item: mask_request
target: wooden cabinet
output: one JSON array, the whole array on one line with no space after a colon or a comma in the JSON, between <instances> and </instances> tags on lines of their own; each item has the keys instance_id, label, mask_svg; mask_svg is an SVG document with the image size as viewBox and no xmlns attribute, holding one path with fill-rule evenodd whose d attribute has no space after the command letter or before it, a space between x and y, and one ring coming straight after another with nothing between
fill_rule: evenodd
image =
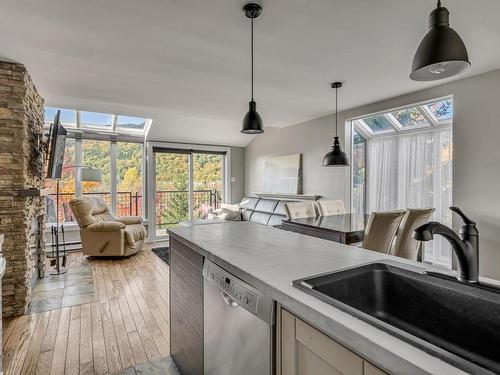
<instances>
[{"instance_id":1,"label":"wooden cabinet","mask_svg":"<svg viewBox=\"0 0 500 375\"><path fill-rule=\"evenodd\" d=\"M203 257L180 242L171 237L170 242L171 255L170 276L170 308L171 356L182 374L189 375L203 375L203 278L202 274L203 264Z\"/></svg>"},{"instance_id":2,"label":"wooden cabinet","mask_svg":"<svg viewBox=\"0 0 500 375\"><path fill-rule=\"evenodd\" d=\"M278 360L278 375L335 375L339 374L354 375L382 375L384 372L310 325L284 309L279 309L281 315L278 326L279 331Z\"/></svg>"}]
</instances>

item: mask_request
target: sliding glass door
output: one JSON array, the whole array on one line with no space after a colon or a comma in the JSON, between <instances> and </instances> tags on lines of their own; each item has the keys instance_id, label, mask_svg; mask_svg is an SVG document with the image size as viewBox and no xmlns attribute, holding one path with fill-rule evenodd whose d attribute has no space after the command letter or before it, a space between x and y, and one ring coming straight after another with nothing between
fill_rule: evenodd
<instances>
[{"instance_id":1,"label":"sliding glass door","mask_svg":"<svg viewBox=\"0 0 500 375\"><path fill-rule=\"evenodd\" d=\"M167 228L190 218L189 199L190 154L159 150L155 155L155 185L156 189L154 202L156 223L156 237L165 236Z\"/></svg>"},{"instance_id":2,"label":"sliding glass door","mask_svg":"<svg viewBox=\"0 0 500 375\"><path fill-rule=\"evenodd\" d=\"M226 152L153 147L154 173L153 183L154 187L154 200L153 205L155 228L153 235L154 239L164 238L167 234L167 229L183 221L195 219L206 219L209 212L219 207L224 198Z\"/></svg>"},{"instance_id":3,"label":"sliding glass door","mask_svg":"<svg viewBox=\"0 0 500 375\"><path fill-rule=\"evenodd\" d=\"M224 162L225 156L220 154L201 152L192 153L193 176L193 204L192 219L205 219L210 211L219 208L222 199L224 195L224 182L223 178L224 172Z\"/></svg>"}]
</instances>

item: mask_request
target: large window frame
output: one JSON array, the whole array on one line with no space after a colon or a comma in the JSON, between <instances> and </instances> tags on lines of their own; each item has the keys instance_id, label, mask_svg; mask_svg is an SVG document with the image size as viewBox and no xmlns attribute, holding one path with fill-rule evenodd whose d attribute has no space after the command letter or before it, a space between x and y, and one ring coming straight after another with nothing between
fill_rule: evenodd
<instances>
[{"instance_id":1,"label":"large window frame","mask_svg":"<svg viewBox=\"0 0 500 375\"><path fill-rule=\"evenodd\" d=\"M81 178L81 173L78 173L78 168L86 165L83 165L83 141L87 140L109 142L110 146L110 153L109 157L110 167L110 198L111 205L110 209L113 215L117 215L117 196L118 190L117 167L117 152L116 147L119 142L137 143L142 145L141 161L142 167L142 174L141 178L142 182L141 196L142 200L142 212L140 216L144 219L146 219L145 213L147 212L144 206L145 198L145 145L144 140L140 139L132 140L128 138L124 140L119 138L115 139L95 139L95 137L86 136L83 134L75 134L69 130L68 137L74 139L75 143L75 159L76 163L74 169L73 167L75 177L74 179L75 183L74 188L75 196L80 196L83 192L83 182ZM64 224L66 225L76 224L77 223L69 222Z\"/></svg>"},{"instance_id":2,"label":"large window frame","mask_svg":"<svg viewBox=\"0 0 500 375\"><path fill-rule=\"evenodd\" d=\"M75 145L75 162L73 170L74 176L74 190L75 196L80 196L83 192L83 183L78 169L85 166L83 160L83 144L84 140L100 141L109 142L110 146L110 209L113 215L117 215L117 188L118 184L117 171L117 151L116 147L119 142L137 143L142 145L141 166L142 174L141 178L142 182L141 197L142 203L141 216L147 223L146 196L146 145L145 138L152 123L151 119L144 118L144 129L119 128L118 123L118 117L123 115L112 114L111 126L107 127L86 126L81 123L81 114L89 111L83 111L67 108L59 108L67 113L75 112L75 122L63 122L63 126L68 130L67 138L74 139ZM45 118L45 127L48 129L52 120L51 118ZM64 226L77 226L77 222L64 222ZM58 108L49 106L45 108L54 111Z\"/></svg>"},{"instance_id":3,"label":"large window frame","mask_svg":"<svg viewBox=\"0 0 500 375\"><path fill-rule=\"evenodd\" d=\"M87 133L107 134L111 136L114 135L122 135L135 137L139 136L143 137L148 134L150 128L152 123L152 119L144 118L144 128L137 128L125 127L119 124L118 117L132 118L136 117L119 114L111 114L79 110L68 108L60 108L61 112L67 114L74 111L75 117L75 122L68 122L62 121L63 126L69 130L77 129ZM93 125L91 124L86 125L82 123L82 113L86 113L98 115L104 115L111 116L111 121L110 126ZM45 126L49 126L52 119L47 117L45 120ZM47 106L46 110L56 111L59 108Z\"/></svg>"},{"instance_id":4,"label":"large window frame","mask_svg":"<svg viewBox=\"0 0 500 375\"><path fill-rule=\"evenodd\" d=\"M224 193L221 202L226 203L230 202L231 192L230 174L231 158L231 148L226 146L219 146L192 144L165 142L149 141L146 144L146 164L147 168L146 173L146 186L148 199L143 202L143 210L148 212L148 241L160 241L169 237L165 236L156 236L156 222L155 207L153 203L156 196L156 185L155 176L156 170L155 155L154 148L165 149L196 150L201 152L205 151L210 152L224 152L225 156L223 164ZM192 191L193 177L193 158L189 157L189 190ZM189 201L189 214L191 219L193 205L192 198L192 194L190 194Z\"/></svg>"},{"instance_id":5,"label":"large window frame","mask_svg":"<svg viewBox=\"0 0 500 375\"><path fill-rule=\"evenodd\" d=\"M350 122L351 160L350 186L351 198L351 210L354 209L354 171L353 166L355 162L354 157L354 136L355 132L365 139L366 147L363 157L367 172L370 164L370 158L368 150L372 139L390 138L394 138L396 143L396 150L399 150L400 136L410 134L433 132L436 134L450 130L452 130L453 118L453 112L451 118L446 120L438 120L429 108L429 104L445 101L451 101L453 104L453 97L449 95L416 103L354 117L348 120ZM393 114L397 111L416 108L428 124L422 125L417 125L404 127ZM391 129L386 129L377 131L373 131L363 119L368 118L374 116L382 116L391 124ZM370 172L365 174L363 198L365 212L371 204L369 194L366 193L370 186ZM434 254L432 260L436 264L449 267L452 261L449 257L445 258L438 254ZM435 146L435 157L439 157L439 145L436 141ZM440 178L440 170L438 169L436 178Z\"/></svg>"}]
</instances>

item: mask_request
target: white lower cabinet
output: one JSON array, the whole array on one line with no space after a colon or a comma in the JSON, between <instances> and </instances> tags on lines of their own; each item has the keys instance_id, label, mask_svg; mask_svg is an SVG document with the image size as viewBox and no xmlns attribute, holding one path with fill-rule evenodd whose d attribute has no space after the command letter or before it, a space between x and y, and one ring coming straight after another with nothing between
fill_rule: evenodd
<instances>
[{"instance_id":1,"label":"white lower cabinet","mask_svg":"<svg viewBox=\"0 0 500 375\"><path fill-rule=\"evenodd\" d=\"M278 375L335 375L339 374L352 375L379 375L386 374L375 366L310 325L283 309L279 309L280 317L278 327L280 336L277 355L278 359Z\"/></svg>"}]
</instances>

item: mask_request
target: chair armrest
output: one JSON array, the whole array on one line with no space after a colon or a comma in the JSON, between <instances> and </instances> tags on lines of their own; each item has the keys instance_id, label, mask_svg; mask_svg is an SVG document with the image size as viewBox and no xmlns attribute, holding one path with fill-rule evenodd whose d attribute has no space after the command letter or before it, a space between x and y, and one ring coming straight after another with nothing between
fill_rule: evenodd
<instances>
[{"instance_id":1,"label":"chair armrest","mask_svg":"<svg viewBox=\"0 0 500 375\"><path fill-rule=\"evenodd\" d=\"M142 218L138 216L124 216L120 217L116 217L115 220L116 221L122 223L126 225L137 224L142 224Z\"/></svg>"},{"instance_id":2,"label":"chair armrest","mask_svg":"<svg viewBox=\"0 0 500 375\"><path fill-rule=\"evenodd\" d=\"M102 221L104 222L100 222L92 224L86 227L85 229L92 232L111 232L120 230L125 228L125 224L120 222L114 221Z\"/></svg>"}]
</instances>

